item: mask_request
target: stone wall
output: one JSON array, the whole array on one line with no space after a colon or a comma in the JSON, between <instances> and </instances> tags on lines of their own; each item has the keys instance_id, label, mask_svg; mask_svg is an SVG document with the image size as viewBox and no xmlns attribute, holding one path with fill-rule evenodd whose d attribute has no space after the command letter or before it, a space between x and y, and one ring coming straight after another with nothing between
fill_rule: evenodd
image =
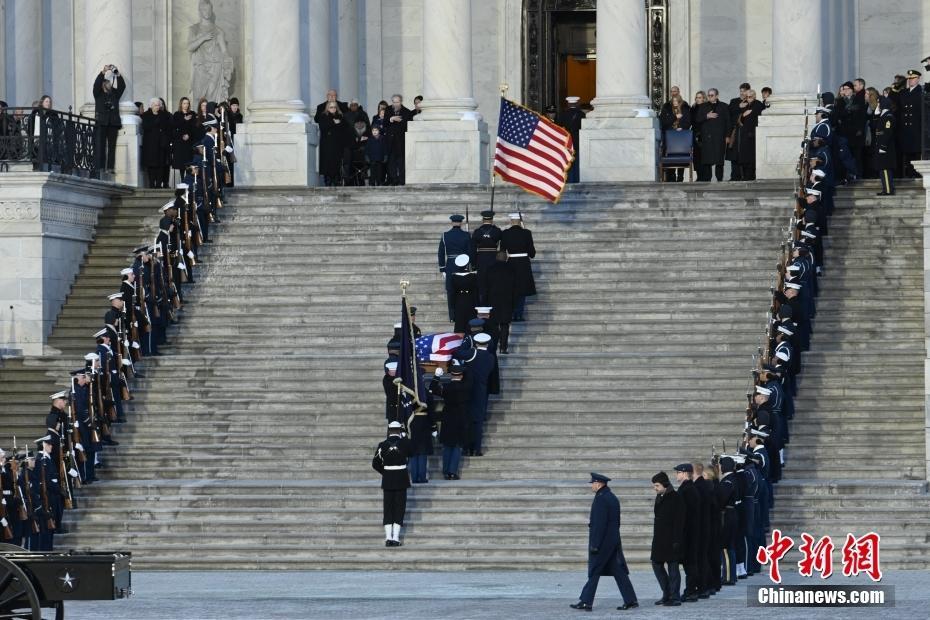
<instances>
[{"instance_id":1,"label":"stone wall","mask_svg":"<svg viewBox=\"0 0 930 620\"><path fill-rule=\"evenodd\" d=\"M118 185L56 174L29 172L0 174L0 261L3 267L0 271L0 352L42 356L46 341L94 234L99 213L108 205L112 196L127 193L129 189Z\"/></svg>"}]
</instances>

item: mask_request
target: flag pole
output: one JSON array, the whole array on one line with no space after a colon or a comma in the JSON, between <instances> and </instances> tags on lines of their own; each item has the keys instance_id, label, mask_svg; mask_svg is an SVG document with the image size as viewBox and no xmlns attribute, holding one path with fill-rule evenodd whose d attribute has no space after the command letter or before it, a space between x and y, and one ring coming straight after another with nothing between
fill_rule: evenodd
<instances>
[{"instance_id":1,"label":"flag pole","mask_svg":"<svg viewBox=\"0 0 930 620\"><path fill-rule=\"evenodd\" d=\"M491 179L490 181L491 185L490 210L493 212L496 182L496 176L494 173L494 165L496 154L496 146L495 149L495 154L490 157L489 161L490 163L489 170ZM502 98L505 98L505 92L509 89L509 85L505 82L502 82L499 86Z\"/></svg>"}]
</instances>

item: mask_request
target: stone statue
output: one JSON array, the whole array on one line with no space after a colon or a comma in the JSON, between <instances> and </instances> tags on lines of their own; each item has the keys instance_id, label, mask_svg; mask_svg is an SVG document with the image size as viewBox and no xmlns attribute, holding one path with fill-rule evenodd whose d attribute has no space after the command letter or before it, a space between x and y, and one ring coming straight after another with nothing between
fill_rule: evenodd
<instances>
[{"instance_id":1,"label":"stone statue","mask_svg":"<svg viewBox=\"0 0 930 620\"><path fill-rule=\"evenodd\" d=\"M188 50L191 55L192 72L191 83L192 102L198 101L200 97L205 97L209 101L221 102L227 100L229 95L229 87L233 72L233 60L229 55L224 31L216 25L214 12L211 0L200 0L199 5L200 21L189 28Z\"/></svg>"}]
</instances>

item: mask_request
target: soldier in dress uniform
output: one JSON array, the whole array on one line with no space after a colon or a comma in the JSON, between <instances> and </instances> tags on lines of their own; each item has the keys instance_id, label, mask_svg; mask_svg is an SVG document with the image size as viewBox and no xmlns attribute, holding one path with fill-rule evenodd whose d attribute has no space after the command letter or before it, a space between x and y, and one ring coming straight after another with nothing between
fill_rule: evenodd
<instances>
[{"instance_id":1,"label":"soldier in dress uniform","mask_svg":"<svg viewBox=\"0 0 930 620\"><path fill-rule=\"evenodd\" d=\"M144 244L133 249L134 260L132 267L140 296L144 295L144 302L140 298L139 309L139 314L143 315L149 326L149 331L143 329L141 335L141 348L143 356L159 356L158 348L160 331L164 328L160 311L156 311L156 293L148 244Z\"/></svg>"},{"instance_id":2,"label":"soldier in dress uniform","mask_svg":"<svg viewBox=\"0 0 930 620\"><path fill-rule=\"evenodd\" d=\"M114 352L110 345L111 339L109 329L105 328L94 334L97 345L95 353L99 356L100 368L102 376L106 377L105 381L109 388L109 393L104 393L104 398L111 401L116 412L116 421L126 421L122 405L122 379L120 375ZM109 445L119 445L108 434L102 438L102 443Z\"/></svg>"},{"instance_id":3,"label":"soldier in dress uniform","mask_svg":"<svg viewBox=\"0 0 930 620\"><path fill-rule=\"evenodd\" d=\"M920 84L921 72L912 68L906 74L906 86L898 95L899 107L897 111L896 125L897 151L900 162L898 173L905 177L913 178L918 176L910 162L914 160L920 160L922 155L922 120L924 91Z\"/></svg>"},{"instance_id":4,"label":"soldier in dress uniform","mask_svg":"<svg viewBox=\"0 0 930 620\"><path fill-rule=\"evenodd\" d=\"M638 607L637 597L629 577L629 571L624 557L620 535L620 502L607 485L611 478L592 472L590 481L591 489L595 494L590 513L589 528L587 581L581 593L579 602L570 605L574 610L591 611L600 576L612 575L617 584L624 602L617 610L626 610Z\"/></svg>"},{"instance_id":5,"label":"soldier in dress uniform","mask_svg":"<svg viewBox=\"0 0 930 620\"><path fill-rule=\"evenodd\" d=\"M17 506L15 502L14 489L14 482L10 465L5 451L0 448L0 489L2 489L2 510L0 510L0 541L9 544L17 544L17 527L19 519L16 515Z\"/></svg>"},{"instance_id":6,"label":"soldier in dress uniform","mask_svg":"<svg viewBox=\"0 0 930 620\"><path fill-rule=\"evenodd\" d=\"M399 421L391 421L388 426L388 437L378 445L371 466L382 476L381 487L383 491L383 522L385 533L385 546L390 547L401 546L400 535L403 524L406 508L407 490L411 485L407 464L410 451L409 440L402 436L403 426Z\"/></svg>"},{"instance_id":7,"label":"soldier in dress uniform","mask_svg":"<svg viewBox=\"0 0 930 620\"><path fill-rule=\"evenodd\" d=\"M894 170L896 166L896 123L895 118L890 109L890 101L885 97L879 97L877 105L871 116L872 145L874 162L874 167L878 172L883 190L876 195L883 196L895 195L894 178ZM917 137L919 147L920 136Z\"/></svg>"},{"instance_id":8,"label":"soldier in dress uniform","mask_svg":"<svg viewBox=\"0 0 930 620\"><path fill-rule=\"evenodd\" d=\"M502 231L493 222L495 214L492 210L481 211L482 223L472 234L472 243L475 254L475 261L478 274L478 296L480 304L486 305L487 287L487 270L496 261L496 254L500 246Z\"/></svg>"},{"instance_id":9,"label":"soldier in dress uniform","mask_svg":"<svg viewBox=\"0 0 930 620\"><path fill-rule=\"evenodd\" d=\"M54 533L60 525L60 518L63 513L63 506L57 468L51 457L54 444L51 436L47 435L35 441L38 448L35 469L31 479L34 510L40 528L37 551L52 551L54 544Z\"/></svg>"},{"instance_id":10,"label":"soldier in dress uniform","mask_svg":"<svg viewBox=\"0 0 930 620\"><path fill-rule=\"evenodd\" d=\"M736 572L736 540L738 529L737 502L741 500L734 476L735 462L732 457L724 455L719 460L717 467L719 478L716 493L721 522L721 533L719 550L721 554L721 566L722 570L721 579L722 585L735 585L737 581Z\"/></svg>"},{"instance_id":11,"label":"soldier in dress uniform","mask_svg":"<svg viewBox=\"0 0 930 620\"><path fill-rule=\"evenodd\" d=\"M465 365L472 382L472 390L469 402L469 417L471 425L470 439L467 452L468 456L483 457L482 445L483 435L487 412L488 397L491 377L495 363L494 357L487 350L473 349L461 349L457 351L458 357ZM475 337L476 341L483 336L489 338L486 334L477 334Z\"/></svg>"},{"instance_id":12,"label":"soldier in dress uniform","mask_svg":"<svg viewBox=\"0 0 930 620\"><path fill-rule=\"evenodd\" d=\"M474 308L478 303L477 274L470 270L470 258L468 254L461 254L455 258L456 271L451 276L453 280L453 307L454 325L453 330L457 333L468 333L468 322L476 316Z\"/></svg>"},{"instance_id":13,"label":"soldier in dress uniform","mask_svg":"<svg viewBox=\"0 0 930 620\"><path fill-rule=\"evenodd\" d=\"M16 544L28 550L39 551L39 533L40 529L36 517L36 504L33 494L33 482L35 475L36 455L34 451L27 448L21 454L16 455L19 462L19 473L16 483L16 491L18 495L18 500L23 506L26 519L21 521L19 533L21 537L20 542Z\"/></svg>"},{"instance_id":14,"label":"soldier in dress uniform","mask_svg":"<svg viewBox=\"0 0 930 620\"><path fill-rule=\"evenodd\" d=\"M385 373L383 377L383 385L386 401L386 407L385 412L387 421L390 422L397 419L397 387L394 383L398 364L396 356L387 360L384 365Z\"/></svg>"},{"instance_id":15,"label":"soldier in dress uniform","mask_svg":"<svg viewBox=\"0 0 930 620\"><path fill-rule=\"evenodd\" d=\"M696 602L703 589L702 584L702 578L703 574L701 569L703 545L704 511L701 494L692 481L693 467L691 463L683 463L675 466L676 479L679 484L677 491L683 503L685 515L681 554L686 580L683 598L683 602Z\"/></svg>"},{"instance_id":16,"label":"soldier in dress uniform","mask_svg":"<svg viewBox=\"0 0 930 620\"><path fill-rule=\"evenodd\" d=\"M439 270L443 275L447 297L448 312L450 322L454 321L454 280L452 276L457 270L455 263L456 256L463 255L471 255L471 236L461 228L465 218L459 214L455 214L449 217L451 224L450 229L443 233L440 239L438 249L438 260Z\"/></svg>"},{"instance_id":17,"label":"soldier in dress uniform","mask_svg":"<svg viewBox=\"0 0 930 620\"><path fill-rule=\"evenodd\" d=\"M501 249L508 253L508 262L513 270L515 277L515 305L513 315L513 321L518 322L524 321L526 296L536 296L536 290L531 265L531 259L535 258L535 249L531 231L524 228L521 213L509 213L511 226L501 233Z\"/></svg>"},{"instance_id":18,"label":"soldier in dress uniform","mask_svg":"<svg viewBox=\"0 0 930 620\"><path fill-rule=\"evenodd\" d=\"M499 335L494 339L499 345L498 349L501 354L509 354L509 344L510 326L517 302L516 291L516 276L513 267L510 263L507 252L501 251L497 255L495 264L489 268L488 277L488 301L490 308L488 323Z\"/></svg>"},{"instance_id":19,"label":"soldier in dress uniform","mask_svg":"<svg viewBox=\"0 0 930 620\"><path fill-rule=\"evenodd\" d=\"M96 458L97 446L93 436L93 423L90 410L90 379L87 373L87 367L70 371L73 378L72 385L74 409L74 416L80 439L80 446L84 454L84 460L79 465L80 477L83 484L91 484L96 480L94 463Z\"/></svg>"},{"instance_id":20,"label":"soldier in dress uniform","mask_svg":"<svg viewBox=\"0 0 930 620\"><path fill-rule=\"evenodd\" d=\"M565 110L558 115L557 123L564 128L571 134L575 153L574 161L568 175L567 183L578 183L580 178L579 161L579 150L580 142L579 137L582 121L586 116L585 112L579 107L580 97L576 96L567 96L565 99L567 106Z\"/></svg>"},{"instance_id":21,"label":"soldier in dress uniform","mask_svg":"<svg viewBox=\"0 0 930 620\"><path fill-rule=\"evenodd\" d=\"M442 454L442 466L444 478L448 480L459 480L460 463L463 449L468 442L470 430L469 415L469 404L472 390L471 377L465 374L465 368L460 361L454 360L450 368L450 377L447 382L435 377L429 384L429 390L433 395L441 397L443 401L443 408L440 429L439 440L443 447Z\"/></svg>"}]
</instances>

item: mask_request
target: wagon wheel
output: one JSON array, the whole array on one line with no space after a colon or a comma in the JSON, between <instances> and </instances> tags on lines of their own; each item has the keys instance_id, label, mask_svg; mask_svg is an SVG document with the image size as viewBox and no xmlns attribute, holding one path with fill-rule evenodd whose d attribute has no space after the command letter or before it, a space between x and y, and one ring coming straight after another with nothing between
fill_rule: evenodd
<instances>
[{"instance_id":1,"label":"wagon wheel","mask_svg":"<svg viewBox=\"0 0 930 620\"><path fill-rule=\"evenodd\" d=\"M41 611L38 596L31 582L24 571L9 559L0 555L0 620L42 620Z\"/></svg>"}]
</instances>

